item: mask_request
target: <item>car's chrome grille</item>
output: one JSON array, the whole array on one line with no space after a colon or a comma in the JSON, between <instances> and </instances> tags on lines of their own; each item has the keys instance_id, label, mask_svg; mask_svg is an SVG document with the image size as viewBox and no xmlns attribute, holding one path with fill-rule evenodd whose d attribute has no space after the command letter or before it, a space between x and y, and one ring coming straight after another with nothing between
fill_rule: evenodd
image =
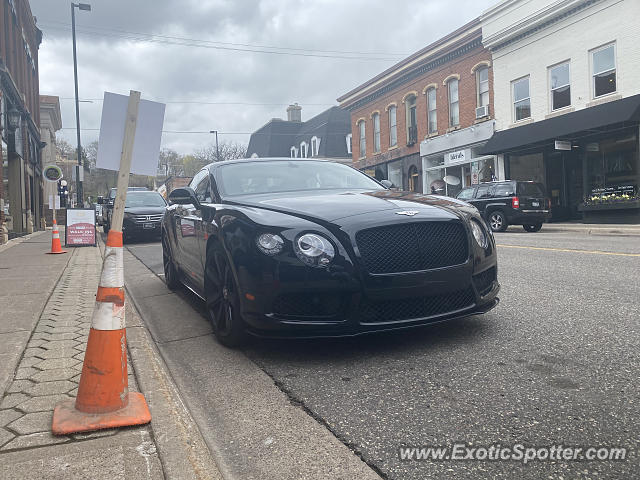
<instances>
[{"instance_id":1,"label":"car's chrome grille","mask_svg":"<svg viewBox=\"0 0 640 480\"><path fill-rule=\"evenodd\" d=\"M364 300L361 304L359 310L359 319L361 323L379 323L437 317L467 309L474 305L474 295L471 287L462 290L444 294L410 298L379 301Z\"/></svg>"},{"instance_id":2,"label":"car's chrome grille","mask_svg":"<svg viewBox=\"0 0 640 480\"><path fill-rule=\"evenodd\" d=\"M367 271L374 274L408 272L426 270L462 264L469 258L468 243L466 232L461 222L454 221L418 222L391 225L371 228L360 231L356 234L356 241L362 260Z\"/></svg>"},{"instance_id":3,"label":"car's chrome grille","mask_svg":"<svg viewBox=\"0 0 640 480\"><path fill-rule=\"evenodd\" d=\"M161 221L163 217L163 214L153 214L149 215L132 215L131 218L133 222L142 224L145 223L156 223Z\"/></svg>"}]
</instances>

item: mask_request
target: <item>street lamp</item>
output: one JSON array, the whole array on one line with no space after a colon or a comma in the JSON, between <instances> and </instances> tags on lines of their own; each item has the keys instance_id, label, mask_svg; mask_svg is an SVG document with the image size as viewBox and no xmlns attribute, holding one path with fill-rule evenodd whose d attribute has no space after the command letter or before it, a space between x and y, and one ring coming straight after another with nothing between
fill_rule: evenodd
<instances>
[{"instance_id":1,"label":"street lamp","mask_svg":"<svg viewBox=\"0 0 640 480\"><path fill-rule=\"evenodd\" d=\"M216 143L216 162L219 162L220 160L218 144L218 131L216 130L211 130L210 133L215 133Z\"/></svg>"},{"instance_id":2,"label":"street lamp","mask_svg":"<svg viewBox=\"0 0 640 480\"><path fill-rule=\"evenodd\" d=\"M76 179L77 191L77 197L80 204L83 205L83 193L81 176L82 172L81 138L80 133L79 101L78 94L77 58L76 51L75 15L75 8L85 11L91 11L91 4L81 3L76 4L72 2L71 5L72 29L73 56L74 66L75 97L76 117L77 141L77 151L78 163Z\"/></svg>"},{"instance_id":3,"label":"street lamp","mask_svg":"<svg viewBox=\"0 0 640 480\"><path fill-rule=\"evenodd\" d=\"M14 107L12 107L7 113L7 118L8 128L10 131L14 131L20 127L21 112Z\"/></svg>"}]
</instances>

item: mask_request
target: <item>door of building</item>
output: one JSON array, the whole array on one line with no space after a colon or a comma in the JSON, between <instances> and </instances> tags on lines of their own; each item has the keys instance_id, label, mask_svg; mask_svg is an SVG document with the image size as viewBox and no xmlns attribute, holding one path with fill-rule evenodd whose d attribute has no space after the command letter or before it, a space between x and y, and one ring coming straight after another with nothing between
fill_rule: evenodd
<instances>
[{"instance_id":1,"label":"door of building","mask_svg":"<svg viewBox=\"0 0 640 480\"><path fill-rule=\"evenodd\" d=\"M563 221L580 218L580 214L577 209L578 205L583 201L582 168L582 160L579 151L560 151L547 154L545 158L547 185L547 196L551 199L552 221Z\"/></svg>"}]
</instances>

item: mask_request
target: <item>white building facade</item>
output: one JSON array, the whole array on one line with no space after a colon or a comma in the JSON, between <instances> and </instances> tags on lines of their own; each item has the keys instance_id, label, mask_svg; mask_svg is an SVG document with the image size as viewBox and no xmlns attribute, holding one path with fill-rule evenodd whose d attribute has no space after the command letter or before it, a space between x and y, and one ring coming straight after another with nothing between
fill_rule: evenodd
<instances>
[{"instance_id":1,"label":"white building facade","mask_svg":"<svg viewBox=\"0 0 640 480\"><path fill-rule=\"evenodd\" d=\"M587 221L626 221L640 211L636 208L640 174L638 162L640 107L640 0L505 0L482 14L483 44L492 54L496 132L482 153L498 154L503 161L506 178L538 181L544 184L551 199L553 219L582 218Z\"/></svg>"}]
</instances>

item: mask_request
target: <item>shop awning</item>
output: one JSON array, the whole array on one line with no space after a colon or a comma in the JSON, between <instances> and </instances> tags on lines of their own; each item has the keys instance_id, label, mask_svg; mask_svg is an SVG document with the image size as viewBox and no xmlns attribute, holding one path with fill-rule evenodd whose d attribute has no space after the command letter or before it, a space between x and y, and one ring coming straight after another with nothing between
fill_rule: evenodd
<instances>
[{"instance_id":1,"label":"shop awning","mask_svg":"<svg viewBox=\"0 0 640 480\"><path fill-rule=\"evenodd\" d=\"M480 154L494 154L503 153L555 139L561 139L584 131L595 130L615 124L629 122L640 121L640 94L609 102L522 126L496 132L481 150Z\"/></svg>"}]
</instances>

